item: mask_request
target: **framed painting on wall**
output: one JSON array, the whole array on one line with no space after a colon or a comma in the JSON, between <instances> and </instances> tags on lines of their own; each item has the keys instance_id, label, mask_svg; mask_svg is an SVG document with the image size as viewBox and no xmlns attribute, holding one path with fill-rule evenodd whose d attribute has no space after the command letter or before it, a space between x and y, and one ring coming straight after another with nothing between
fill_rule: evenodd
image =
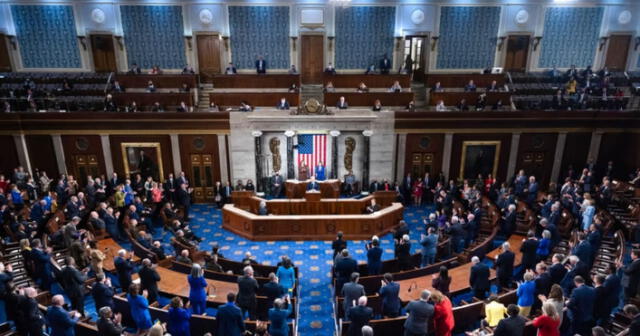
<instances>
[{"instance_id":1,"label":"framed painting on wall","mask_svg":"<svg viewBox=\"0 0 640 336\"><path fill-rule=\"evenodd\" d=\"M142 176L143 182L149 176L153 177L153 181L160 181L164 177L163 168L161 148L160 143L155 143L145 142L143 143L121 143L121 147L125 176L131 178L137 174Z\"/></svg>"},{"instance_id":2,"label":"framed painting on wall","mask_svg":"<svg viewBox=\"0 0 640 336\"><path fill-rule=\"evenodd\" d=\"M476 179L479 173L485 178L490 173L495 178L497 171L500 152L501 142L499 141L464 141L462 145L462 154L459 180L470 179Z\"/></svg>"}]
</instances>

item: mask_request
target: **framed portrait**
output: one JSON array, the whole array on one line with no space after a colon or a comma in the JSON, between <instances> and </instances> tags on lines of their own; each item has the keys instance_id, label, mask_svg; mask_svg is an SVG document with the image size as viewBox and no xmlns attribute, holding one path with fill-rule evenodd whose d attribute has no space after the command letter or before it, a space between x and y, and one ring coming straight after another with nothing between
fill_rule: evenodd
<instances>
[{"instance_id":1,"label":"framed portrait","mask_svg":"<svg viewBox=\"0 0 640 336\"><path fill-rule=\"evenodd\" d=\"M499 141L464 141L462 147L462 152L461 165L459 179L476 179L479 173L485 178L489 173L496 177L500 152L501 142Z\"/></svg>"},{"instance_id":2,"label":"framed portrait","mask_svg":"<svg viewBox=\"0 0 640 336\"><path fill-rule=\"evenodd\" d=\"M141 174L143 181L149 176L152 176L154 181L161 181L164 176L163 169L161 148L160 143L144 142L146 143L121 143L121 148L125 173L126 176L130 178L137 174Z\"/></svg>"}]
</instances>

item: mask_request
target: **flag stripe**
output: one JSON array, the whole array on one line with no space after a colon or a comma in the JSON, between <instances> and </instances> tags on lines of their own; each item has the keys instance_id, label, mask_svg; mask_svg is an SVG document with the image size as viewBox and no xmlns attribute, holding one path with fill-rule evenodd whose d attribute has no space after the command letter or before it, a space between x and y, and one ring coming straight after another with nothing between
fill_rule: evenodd
<instances>
[{"instance_id":1,"label":"flag stripe","mask_svg":"<svg viewBox=\"0 0 640 336\"><path fill-rule=\"evenodd\" d=\"M303 160L309 168L310 175L315 174L315 168L321 161L326 168L326 152L327 138L326 134L304 134L298 136L298 153L297 157L298 167L300 167Z\"/></svg>"}]
</instances>

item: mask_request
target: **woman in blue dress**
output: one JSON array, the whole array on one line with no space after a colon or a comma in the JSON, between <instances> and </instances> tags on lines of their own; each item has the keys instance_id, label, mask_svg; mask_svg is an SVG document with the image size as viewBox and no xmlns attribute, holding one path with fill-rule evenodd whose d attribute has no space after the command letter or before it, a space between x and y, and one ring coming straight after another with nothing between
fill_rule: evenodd
<instances>
[{"instance_id":1,"label":"woman in blue dress","mask_svg":"<svg viewBox=\"0 0 640 336\"><path fill-rule=\"evenodd\" d=\"M542 233L542 238L539 242L536 252L538 259L538 261L545 261L550 253L551 239L551 234L549 230L544 230Z\"/></svg>"},{"instance_id":2,"label":"woman in blue dress","mask_svg":"<svg viewBox=\"0 0 640 336\"><path fill-rule=\"evenodd\" d=\"M199 264L194 263L192 267L191 274L187 276L190 287L189 301L190 299L192 313L201 315L205 312L207 295L206 292L207 283L203 275L203 270Z\"/></svg>"},{"instance_id":3,"label":"woman in blue dress","mask_svg":"<svg viewBox=\"0 0 640 336\"><path fill-rule=\"evenodd\" d=\"M288 257L283 257L281 265L277 267L276 275L279 279L279 283L287 292L287 293L291 294L295 285L295 273L294 268L291 261Z\"/></svg>"},{"instance_id":4,"label":"woman in blue dress","mask_svg":"<svg viewBox=\"0 0 640 336\"><path fill-rule=\"evenodd\" d=\"M146 334L148 330L152 327L152 322L150 314L148 307L149 304L146 297L147 295L146 289L140 296L140 288L139 284L131 284L128 291L127 298L130 308L130 312L133 319L138 330L138 335L142 335Z\"/></svg>"},{"instance_id":5,"label":"woman in blue dress","mask_svg":"<svg viewBox=\"0 0 640 336\"><path fill-rule=\"evenodd\" d=\"M279 298L274 301L274 307L269 309L268 313L269 319L270 324L268 330L270 336L289 336L289 329L287 321L288 316L291 314L292 308L289 295L286 296L287 304L287 309L284 308L285 302Z\"/></svg>"},{"instance_id":6,"label":"woman in blue dress","mask_svg":"<svg viewBox=\"0 0 640 336\"><path fill-rule=\"evenodd\" d=\"M169 310L168 311L168 332L173 336L190 336L190 323L191 313L188 308L183 307L182 299L178 297L174 297L171 301Z\"/></svg>"}]
</instances>

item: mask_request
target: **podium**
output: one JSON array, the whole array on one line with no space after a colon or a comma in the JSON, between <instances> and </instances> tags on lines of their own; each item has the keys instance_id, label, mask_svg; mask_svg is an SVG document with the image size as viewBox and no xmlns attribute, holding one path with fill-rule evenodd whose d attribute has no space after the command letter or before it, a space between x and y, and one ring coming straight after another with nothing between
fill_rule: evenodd
<instances>
[{"instance_id":1,"label":"podium","mask_svg":"<svg viewBox=\"0 0 640 336\"><path fill-rule=\"evenodd\" d=\"M231 194L231 203L233 203L236 207L249 211L251 208L251 202L250 200L253 195L254 197L254 192L250 191L232 191Z\"/></svg>"},{"instance_id":2,"label":"podium","mask_svg":"<svg viewBox=\"0 0 640 336\"><path fill-rule=\"evenodd\" d=\"M309 181L287 180L285 183L285 193L286 197L290 199L301 198L305 198L306 191L307 185ZM340 194L340 180L327 180L325 181L317 181L320 187L320 192L321 198L339 198Z\"/></svg>"},{"instance_id":3,"label":"podium","mask_svg":"<svg viewBox=\"0 0 640 336\"><path fill-rule=\"evenodd\" d=\"M315 191L307 191L304 196L304 199L308 202L320 202L322 197L321 192Z\"/></svg>"}]
</instances>

